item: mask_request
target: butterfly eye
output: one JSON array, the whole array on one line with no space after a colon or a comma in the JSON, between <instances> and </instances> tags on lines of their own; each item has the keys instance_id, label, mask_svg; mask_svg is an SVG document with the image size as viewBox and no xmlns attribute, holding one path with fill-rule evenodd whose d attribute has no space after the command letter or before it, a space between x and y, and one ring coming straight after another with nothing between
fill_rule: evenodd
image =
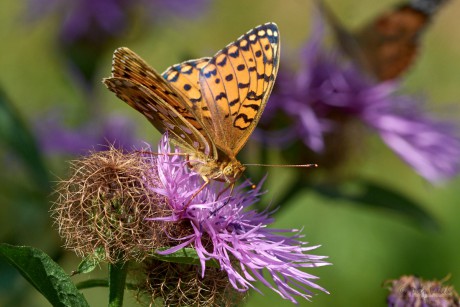
<instances>
[{"instance_id":1,"label":"butterfly eye","mask_svg":"<svg viewBox=\"0 0 460 307\"><path fill-rule=\"evenodd\" d=\"M223 171L223 173L225 176L229 176L233 175L234 171L233 166L229 165L225 167Z\"/></svg>"}]
</instances>

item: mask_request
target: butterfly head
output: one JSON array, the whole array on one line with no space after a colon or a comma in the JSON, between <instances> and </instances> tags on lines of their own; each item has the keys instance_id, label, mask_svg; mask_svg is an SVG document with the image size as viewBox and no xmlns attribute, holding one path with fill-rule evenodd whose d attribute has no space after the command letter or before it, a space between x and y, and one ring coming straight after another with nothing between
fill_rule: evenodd
<instances>
[{"instance_id":1,"label":"butterfly head","mask_svg":"<svg viewBox=\"0 0 460 307\"><path fill-rule=\"evenodd\" d=\"M227 163L222 163L221 166L221 175L226 182L231 183L235 182L242 174L244 172L245 168L238 160L234 159L235 160L231 160Z\"/></svg>"}]
</instances>

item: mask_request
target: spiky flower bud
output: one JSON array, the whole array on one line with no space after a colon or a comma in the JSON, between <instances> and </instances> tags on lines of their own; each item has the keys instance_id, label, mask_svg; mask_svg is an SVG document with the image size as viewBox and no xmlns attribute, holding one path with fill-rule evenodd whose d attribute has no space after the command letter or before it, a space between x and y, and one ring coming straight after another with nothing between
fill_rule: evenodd
<instances>
[{"instance_id":1,"label":"spiky flower bud","mask_svg":"<svg viewBox=\"0 0 460 307\"><path fill-rule=\"evenodd\" d=\"M205 277L201 277L201 270L199 266L186 264L180 264L156 260L151 258L144 262L146 274L140 288L140 293L150 302L156 302L160 306L238 306L246 296L247 292L240 292L233 288L229 282L227 273L219 268L215 267L207 268Z\"/></svg>"},{"instance_id":2,"label":"spiky flower bud","mask_svg":"<svg viewBox=\"0 0 460 307\"><path fill-rule=\"evenodd\" d=\"M145 170L149 167L139 153L125 154L111 147L109 151L95 152L85 158L71 162L71 179L60 181L57 186L58 197L51 211L60 234L65 240L65 247L73 251L79 256L85 257L97 254L102 256L103 260L113 263L120 260L143 259L164 243L167 224L146 220L147 217L159 217L165 209L166 203L165 197L151 192L145 186ZM157 174L149 170L149 183L153 184L158 181Z\"/></svg>"}]
</instances>

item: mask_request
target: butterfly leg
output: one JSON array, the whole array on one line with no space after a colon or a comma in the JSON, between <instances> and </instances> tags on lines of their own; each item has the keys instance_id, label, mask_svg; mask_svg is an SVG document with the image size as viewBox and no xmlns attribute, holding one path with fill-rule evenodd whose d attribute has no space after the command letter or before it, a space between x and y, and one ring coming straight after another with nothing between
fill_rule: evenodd
<instances>
[{"instance_id":1,"label":"butterfly leg","mask_svg":"<svg viewBox=\"0 0 460 307\"><path fill-rule=\"evenodd\" d=\"M204 177L203 176L204 181L205 181L203 185L192 195L186 205L183 207L185 211L191 203L194 198L210 183L210 180L208 178Z\"/></svg>"},{"instance_id":2,"label":"butterfly leg","mask_svg":"<svg viewBox=\"0 0 460 307\"><path fill-rule=\"evenodd\" d=\"M218 194L217 198L218 200L220 196L230 188L231 188L228 200L220 206L211 212L210 213L211 216L216 214L219 210L227 205L231 199L231 195L232 195L234 189L235 183L231 183L223 190Z\"/></svg>"},{"instance_id":3,"label":"butterfly leg","mask_svg":"<svg viewBox=\"0 0 460 307\"><path fill-rule=\"evenodd\" d=\"M230 184L218 194L217 199L219 199L222 194L224 194L229 188L231 189L230 192L229 196L231 196L233 192L235 185L235 183L232 183Z\"/></svg>"}]
</instances>

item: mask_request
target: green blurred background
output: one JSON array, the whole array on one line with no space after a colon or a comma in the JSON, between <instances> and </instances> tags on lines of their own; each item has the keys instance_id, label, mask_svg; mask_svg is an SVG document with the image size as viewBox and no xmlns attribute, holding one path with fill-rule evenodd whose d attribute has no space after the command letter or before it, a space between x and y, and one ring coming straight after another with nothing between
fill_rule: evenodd
<instances>
[{"instance_id":1,"label":"green blurred background","mask_svg":"<svg viewBox=\"0 0 460 307\"><path fill-rule=\"evenodd\" d=\"M438 186L429 184L402 161L375 136L367 145L365 152L353 165L353 172L401 192L421 204L441 226L438 230L427 229L396 213L336 200L327 200L313 193L300 193L278 214L274 228L303 228L308 242L323 245L314 253L328 256L333 265L308 271L321 278L318 283L330 292L330 296L319 292L311 302L299 301L301 306L384 306L387 291L382 285L385 280L397 278L405 274L414 274L427 279L440 279L451 276L447 282L460 290L460 265L457 258L460 253L460 179L455 179ZM110 75L112 50L119 46L126 46L135 51L159 71L185 59L211 55L254 26L269 21L276 22L280 28L282 60L296 56L297 50L309 37L312 4L307 0L275 1L216 0L198 17L191 19L172 17L146 28L136 29L137 34L119 41L102 58L97 73L101 79ZM62 63L62 56L53 47L58 25L56 15L31 24L25 21L26 1L7 1L0 2L0 84L27 124L33 121L43 110L64 104L69 125L77 123L84 118L86 95L74 85ZM438 115L458 119L460 115L458 104L460 100L460 1L450 1L436 16L423 41L423 47L416 63L407 74L404 85L408 92L422 92L430 97L428 108ZM68 272L74 269L79 261L73 254L56 250L62 244L48 216L49 207L32 205L17 198L22 192L9 184L12 177L27 185L28 179L23 166L8 165L0 175L1 194L0 221L0 239L41 248L51 254L59 254L60 262ZM384 1L346 0L328 3L350 29L361 25L396 2ZM122 114L132 119L138 129L138 137L154 144L159 138L159 133L136 112L117 99L101 83L95 86L95 99L101 103L103 112ZM3 275L0 282L0 306L14 290L24 288L21 306L48 306L47 302L21 277L12 284L5 284ZM292 304L262 286L263 295L251 293L246 306L288 306ZM270 192L265 201L276 198L280 176L289 177L289 170L269 169L267 188ZM82 292L93 307L107 305L107 290L98 288ZM66 162L62 157L46 159L50 177L65 176ZM136 306L133 295L126 293L126 306ZM103 276L103 273L92 273L90 277ZM9 163L6 157L0 163Z\"/></svg>"}]
</instances>

